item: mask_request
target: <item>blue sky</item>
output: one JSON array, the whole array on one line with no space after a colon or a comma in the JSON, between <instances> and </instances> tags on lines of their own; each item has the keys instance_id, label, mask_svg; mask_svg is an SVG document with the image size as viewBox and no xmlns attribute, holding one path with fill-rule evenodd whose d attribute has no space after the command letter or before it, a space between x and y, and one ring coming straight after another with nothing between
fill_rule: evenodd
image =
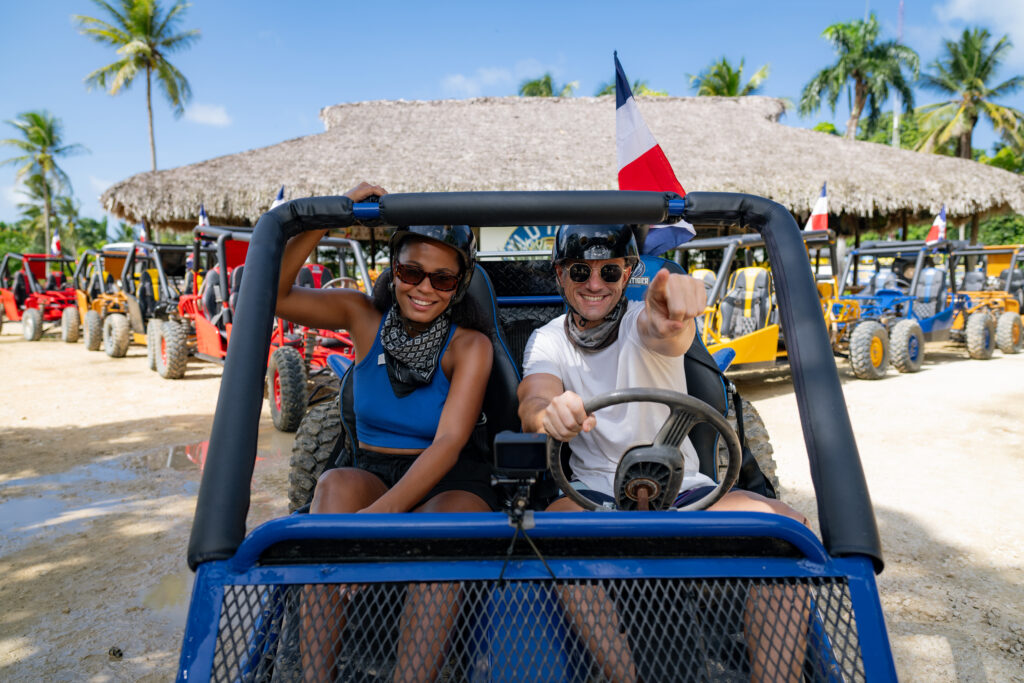
<instances>
[{"instance_id":1,"label":"blue sky","mask_svg":"<svg viewBox=\"0 0 1024 683\"><path fill-rule=\"evenodd\" d=\"M735 63L744 58L748 74L767 62L772 71L761 94L797 99L804 84L833 57L820 32L829 24L863 17L867 8L877 13L886 38L896 37L898 0L761 0L590 2L392 2L360 3L320 0L194 0L179 28L199 28L203 36L193 47L170 57L191 83L193 98L185 117L175 119L161 94L153 95L158 167L163 170L323 131L319 109L337 103L384 99L414 100L512 95L521 81L550 71L557 83L579 81L578 95L591 95L613 76L612 51L617 49L627 76L674 95L691 95L687 74L697 73L722 55ZM0 120L7 121L28 110L46 109L63 121L66 142L83 144L90 153L62 160L84 216L103 216L98 197L108 185L150 168L143 79L117 97L85 89L84 76L115 59L114 52L79 34L71 15L105 16L89 0L0 1ZM1015 45L1001 78L1024 72L1024 0L905 0L904 42L919 52L925 65L938 56L943 38L953 38L966 26L983 25L998 37L1008 32ZM18 219L14 166L0 167L0 221ZM782 122L806 127L826 119L843 128L848 114L842 102L834 115L826 108L806 121L791 111ZM989 147L995 136L981 123L975 137L975 147ZM1002 101L1024 110L1024 92ZM0 139L18 135L13 127L0 123ZM920 92L918 104L937 100L933 93ZM0 148L0 160L15 156L14 148Z\"/></svg>"}]
</instances>

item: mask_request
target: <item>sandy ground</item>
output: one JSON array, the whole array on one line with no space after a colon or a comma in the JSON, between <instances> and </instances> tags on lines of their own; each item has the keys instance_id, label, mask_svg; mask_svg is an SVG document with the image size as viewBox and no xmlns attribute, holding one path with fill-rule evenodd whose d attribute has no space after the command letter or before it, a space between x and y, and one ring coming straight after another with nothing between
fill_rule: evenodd
<instances>
[{"instance_id":1,"label":"sandy ground","mask_svg":"<svg viewBox=\"0 0 1024 683\"><path fill-rule=\"evenodd\" d=\"M0 336L0 574L0 681L164 681L174 677L192 580L184 559L203 451L219 390L220 367L194 363L183 381L167 381L146 369L145 348L132 347L127 358L114 359L48 338L34 344L21 340L19 324L6 323ZM855 381L841 365L844 389L880 526L887 565L878 584L900 677L907 681L1024 681L1024 520L1019 502L1024 476L1024 354L975 362L950 347L930 345L924 371L914 376L891 376L880 382ZM791 382L784 373L763 373L736 381L745 397L755 402L773 438L785 499L813 519L816 509ZM275 431L264 411L249 526L284 513L287 463L292 437Z\"/></svg>"}]
</instances>

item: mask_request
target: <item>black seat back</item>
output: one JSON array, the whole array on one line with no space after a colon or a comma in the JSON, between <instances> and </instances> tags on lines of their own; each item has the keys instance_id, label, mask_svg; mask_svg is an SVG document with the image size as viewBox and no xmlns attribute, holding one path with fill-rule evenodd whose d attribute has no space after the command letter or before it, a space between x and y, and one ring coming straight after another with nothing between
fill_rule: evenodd
<instances>
[{"instance_id":1,"label":"black seat back","mask_svg":"<svg viewBox=\"0 0 1024 683\"><path fill-rule=\"evenodd\" d=\"M965 274L960 290L970 292L984 291L986 284L986 274L980 271L970 271Z\"/></svg>"},{"instance_id":2,"label":"black seat back","mask_svg":"<svg viewBox=\"0 0 1024 683\"><path fill-rule=\"evenodd\" d=\"M139 290L138 299L143 320L147 321L153 316L156 305L154 293L154 287L150 273L147 271L141 271L139 278Z\"/></svg>"},{"instance_id":3,"label":"black seat back","mask_svg":"<svg viewBox=\"0 0 1024 683\"><path fill-rule=\"evenodd\" d=\"M298 272L295 284L302 287L314 288L316 287L313 272L308 268L304 266Z\"/></svg>"},{"instance_id":4,"label":"black seat back","mask_svg":"<svg viewBox=\"0 0 1024 683\"><path fill-rule=\"evenodd\" d=\"M238 265L232 271L229 285L230 289L229 299L228 303L232 311L234 312L238 298L238 294L242 280L244 265Z\"/></svg>"},{"instance_id":5,"label":"black seat back","mask_svg":"<svg viewBox=\"0 0 1024 683\"><path fill-rule=\"evenodd\" d=\"M25 270L20 270L14 275L13 282L12 291L15 301L19 308L23 306L30 292L28 277Z\"/></svg>"}]
</instances>

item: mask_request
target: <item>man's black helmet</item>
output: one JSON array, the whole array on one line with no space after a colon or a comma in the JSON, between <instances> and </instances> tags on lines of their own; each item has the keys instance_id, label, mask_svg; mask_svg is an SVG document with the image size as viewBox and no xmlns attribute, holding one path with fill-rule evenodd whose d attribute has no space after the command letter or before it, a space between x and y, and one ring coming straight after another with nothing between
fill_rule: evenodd
<instances>
[{"instance_id":1,"label":"man's black helmet","mask_svg":"<svg viewBox=\"0 0 1024 683\"><path fill-rule=\"evenodd\" d=\"M417 226L398 226L389 241L390 264L393 272L397 257L405 240L414 237L446 246L458 252L461 262L461 269L459 283L449 305L459 302L467 290L475 268L476 252L476 238L468 225L419 225Z\"/></svg>"},{"instance_id":2,"label":"man's black helmet","mask_svg":"<svg viewBox=\"0 0 1024 683\"><path fill-rule=\"evenodd\" d=\"M634 267L639 260L639 252L631 225L562 225L557 229L552 257L555 263L565 260L601 260L617 258L625 258L627 267Z\"/></svg>"}]
</instances>

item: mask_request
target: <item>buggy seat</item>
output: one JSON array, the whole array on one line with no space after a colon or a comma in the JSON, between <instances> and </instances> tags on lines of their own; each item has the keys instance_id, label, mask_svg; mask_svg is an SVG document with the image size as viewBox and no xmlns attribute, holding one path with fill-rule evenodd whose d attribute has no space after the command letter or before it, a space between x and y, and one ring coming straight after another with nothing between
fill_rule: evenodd
<instances>
[{"instance_id":1,"label":"buggy seat","mask_svg":"<svg viewBox=\"0 0 1024 683\"><path fill-rule=\"evenodd\" d=\"M713 271L709 269L697 269L691 273L691 276L701 281L704 285L709 301L711 292L717 280L717 274Z\"/></svg>"},{"instance_id":2,"label":"buggy seat","mask_svg":"<svg viewBox=\"0 0 1024 683\"><path fill-rule=\"evenodd\" d=\"M27 274L23 269L14 274L12 292L16 303L19 308L23 307L26 300L30 292L30 288Z\"/></svg>"},{"instance_id":3,"label":"buggy seat","mask_svg":"<svg viewBox=\"0 0 1024 683\"><path fill-rule=\"evenodd\" d=\"M66 281L63 273L58 271L51 271L48 275L45 284L44 291L50 292L51 291L57 291L64 288Z\"/></svg>"},{"instance_id":4,"label":"buggy seat","mask_svg":"<svg viewBox=\"0 0 1024 683\"><path fill-rule=\"evenodd\" d=\"M980 271L968 271L965 275L960 288L963 291L973 292L984 291L986 287L986 276L984 272Z\"/></svg>"},{"instance_id":5,"label":"buggy seat","mask_svg":"<svg viewBox=\"0 0 1024 683\"><path fill-rule=\"evenodd\" d=\"M882 290L899 290L899 280L894 272L889 269L881 269L872 276L868 284L867 295L873 295Z\"/></svg>"},{"instance_id":6,"label":"buggy seat","mask_svg":"<svg viewBox=\"0 0 1024 683\"><path fill-rule=\"evenodd\" d=\"M913 305L914 314L919 318L927 318L936 315L941 304L945 299L946 281L946 272L943 268L931 267L922 269L912 294L916 299Z\"/></svg>"},{"instance_id":7,"label":"buggy seat","mask_svg":"<svg viewBox=\"0 0 1024 683\"><path fill-rule=\"evenodd\" d=\"M733 338L748 334L763 328L767 325L771 307L772 282L770 273L767 269L759 267L744 267L734 272L730 278L727 294L723 299L719 310L721 317L721 335L728 338Z\"/></svg>"}]
</instances>

